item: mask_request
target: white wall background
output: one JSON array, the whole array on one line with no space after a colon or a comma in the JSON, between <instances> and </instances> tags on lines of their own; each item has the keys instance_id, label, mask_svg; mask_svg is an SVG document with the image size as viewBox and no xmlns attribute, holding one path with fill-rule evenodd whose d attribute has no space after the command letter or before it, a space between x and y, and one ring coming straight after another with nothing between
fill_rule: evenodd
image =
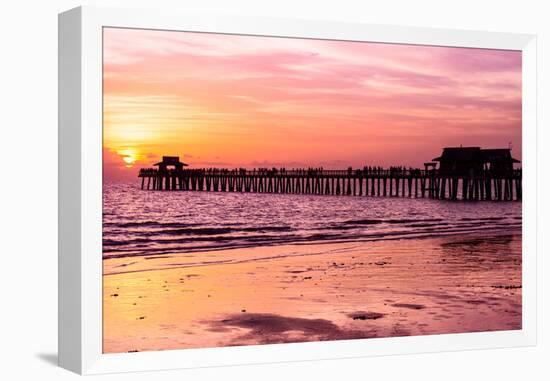
<instances>
[{"instance_id":1,"label":"white wall background","mask_svg":"<svg viewBox=\"0 0 550 381\"><path fill-rule=\"evenodd\" d=\"M549 203L542 195L550 193L548 170L550 162L544 148L550 144L548 137L550 98L550 11L545 9L546 1L538 0L429 0L340 0L336 1L306 0L203 0L199 1L143 0L79 1L12 0L4 2L0 14L0 53L0 163L4 171L0 178L0 370L2 379L72 379L76 376L55 366L57 345L57 49L57 13L82 4L134 7L162 7L178 9L208 10L235 14L318 19L512 32L534 33L539 35L539 279L539 345L533 348L475 351L284 364L101 376L101 380L190 379L232 380L267 379L381 379L463 380L467 379L536 380L550 379L550 350L548 327L549 270L548 266L550 222Z\"/></svg>"}]
</instances>

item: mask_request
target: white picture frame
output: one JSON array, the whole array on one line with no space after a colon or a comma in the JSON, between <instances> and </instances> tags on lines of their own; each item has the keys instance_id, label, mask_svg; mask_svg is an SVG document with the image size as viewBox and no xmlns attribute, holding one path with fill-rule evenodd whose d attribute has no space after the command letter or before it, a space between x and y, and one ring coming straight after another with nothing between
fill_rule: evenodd
<instances>
[{"instance_id":1,"label":"white picture frame","mask_svg":"<svg viewBox=\"0 0 550 381\"><path fill-rule=\"evenodd\" d=\"M375 25L283 19L241 17L206 13L179 13L145 9L111 9L84 6L59 14L59 365L80 374L91 374L277 362L361 357L366 356L536 345L536 265L537 257L536 236L537 232L536 217L537 206L536 183L536 37L532 35ZM203 32L410 44L521 50L523 55L522 92L523 195L522 330L319 342L109 354L102 354L102 27L114 27Z\"/></svg>"}]
</instances>

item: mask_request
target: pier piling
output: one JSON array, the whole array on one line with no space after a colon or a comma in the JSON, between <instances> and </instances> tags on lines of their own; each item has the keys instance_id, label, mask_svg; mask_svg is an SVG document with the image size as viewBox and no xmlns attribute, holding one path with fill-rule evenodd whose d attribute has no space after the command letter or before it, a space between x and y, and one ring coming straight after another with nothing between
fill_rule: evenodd
<instances>
[{"instance_id":1,"label":"pier piling","mask_svg":"<svg viewBox=\"0 0 550 381\"><path fill-rule=\"evenodd\" d=\"M441 174L436 170L368 168L355 170L291 169L256 169L252 170L211 168L195 169L182 168L170 169L142 168L138 173L141 180L141 189L145 190L262 193L330 195L385 197L429 198L445 200L466 200L470 201L493 200L503 201L522 200L522 178L521 169L500 173L492 171L485 171L475 176L461 176Z\"/></svg>"}]
</instances>

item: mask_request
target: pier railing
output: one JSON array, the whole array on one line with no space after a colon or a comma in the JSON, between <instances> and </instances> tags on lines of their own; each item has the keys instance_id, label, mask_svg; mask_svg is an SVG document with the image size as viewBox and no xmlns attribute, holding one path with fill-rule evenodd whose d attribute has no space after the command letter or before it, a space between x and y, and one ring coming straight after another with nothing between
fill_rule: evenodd
<instances>
[{"instance_id":1,"label":"pier railing","mask_svg":"<svg viewBox=\"0 0 550 381\"><path fill-rule=\"evenodd\" d=\"M254 169L236 168L231 169L225 168L169 169L144 168L139 171L142 189L151 190L167 190L233 192L276 193L334 195L409 197L424 197L455 200L498 200L502 201L521 200L522 186L522 174L521 169L499 171L495 170L470 171L463 173L448 173L433 169L424 169L397 167L384 168L378 167L365 167L360 169L330 170L319 168L300 168L296 169L276 168L258 168Z\"/></svg>"}]
</instances>

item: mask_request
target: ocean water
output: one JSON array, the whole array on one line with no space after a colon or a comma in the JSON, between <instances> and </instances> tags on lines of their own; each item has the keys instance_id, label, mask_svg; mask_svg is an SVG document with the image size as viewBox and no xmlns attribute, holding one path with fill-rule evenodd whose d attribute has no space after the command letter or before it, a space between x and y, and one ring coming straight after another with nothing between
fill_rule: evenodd
<instances>
[{"instance_id":1,"label":"ocean water","mask_svg":"<svg viewBox=\"0 0 550 381\"><path fill-rule=\"evenodd\" d=\"M172 191L142 191L137 183L104 183L103 216L103 259L115 258L153 256L161 254L183 253L218 250L231 248L333 242L373 241L406 238L436 237L445 235L517 230L521 227L521 202L502 202L488 201L472 202L382 197L334 196Z\"/></svg>"}]
</instances>

